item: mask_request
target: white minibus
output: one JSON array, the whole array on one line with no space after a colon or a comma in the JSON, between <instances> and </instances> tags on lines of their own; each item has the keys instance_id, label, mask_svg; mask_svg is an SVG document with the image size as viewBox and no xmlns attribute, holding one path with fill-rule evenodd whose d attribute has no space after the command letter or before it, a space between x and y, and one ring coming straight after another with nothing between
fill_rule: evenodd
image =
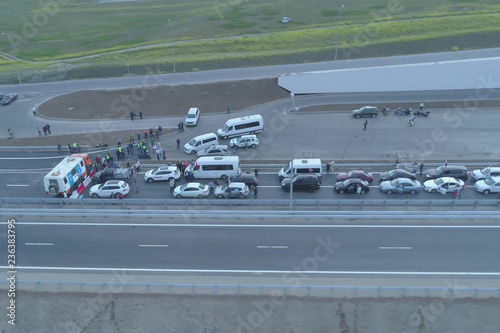
<instances>
[{"instance_id":1,"label":"white minibus","mask_svg":"<svg viewBox=\"0 0 500 333\"><path fill-rule=\"evenodd\" d=\"M189 173L193 173L194 178L218 178L227 179L241 174L239 163L239 156L205 156L197 159L194 165L192 164L187 167L185 171L186 177Z\"/></svg>"},{"instance_id":2,"label":"white minibus","mask_svg":"<svg viewBox=\"0 0 500 333\"><path fill-rule=\"evenodd\" d=\"M252 115L233 119L229 119L221 129L218 129L217 134L224 139L228 139L230 137L239 136L245 134L253 134L264 131L264 123L261 115Z\"/></svg>"},{"instance_id":3,"label":"white minibus","mask_svg":"<svg viewBox=\"0 0 500 333\"><path fill-rule=\"evenodd\" d=\"M280 182L286 177L290 177L293 163L293 170L294 168L293 175L295 176L299 174L315 174L319 178L320 182L322 178L322 165L320 159L295 159L291 161L280 170L278 174Z\"/></svg>"}]
</instances>

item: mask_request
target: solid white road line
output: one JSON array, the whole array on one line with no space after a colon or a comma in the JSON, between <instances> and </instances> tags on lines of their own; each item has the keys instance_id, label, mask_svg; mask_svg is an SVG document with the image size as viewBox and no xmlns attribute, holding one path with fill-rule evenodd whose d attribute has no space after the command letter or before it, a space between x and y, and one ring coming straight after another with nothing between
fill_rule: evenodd
<instances>
[{"instance_id":1,"label":"solid white road line","mask_svg":"<svg viewBox=\"0 0 500 333\"><path fill-rule=\"evenodd\" d=\"M8 184L5 186L10 187L28 187L31 185L25 184Z\"/></svg>"},{"instance_id":2,"label":"solid white road line","mask_svg":"<svg viewBox=\"0 0 500 333\"><path fill-rule=\"evenodd\" d=\"M167 247L168 249L169 245L153 244L143 244L145 245L140 244L139 247Z\"/></svg>"},{"instance_id":3,"label":"solid white road line","mask_svg":"<svg viewBox=\"0 0 500 333\"><path fill-rule=\"evenodd\" d=\"M409 247L379 247L380 250L410 250L413 248Z\"/></svg>"},{"instance_id":4,"label":"solid white road line","mask_svg":"<svg viewBox=\"0 0 500 333\"><path fill-rule=\"evenodd\" d=\"M51 243L25 243L25 245L30 246L52 246L55 244Z\"/></svg>"},{"instance_id":5,"label":"solid white road line","mask_svg":"<svg viewBox=\"0 0 500 333\"><path fill-rule=\"evenodd\" d=\"M177 223L173 224L156 224L148 223L144 224L140 223L125 223L73 222L64 222L60 223L56 222L16 222L17 225L54 226L83 226L128 227L132 226L137 227L167 227L206 228L213 227L218 228L222 227L233 228L321 228L329 229L327 228L365 228L374 229L378 228L403 229L409 228L422 229L500 229L500 225L326 225L298 225L276 224L207 224L181 224ZM0 225L6 225L9 223L1 221Z\"/></svg>"},{"instance_id":6,"label":"solid white road line","mask_svg":"<svg viewBox=\"0 0 500 333\"><path fill-rule=\"evenodd\" d=\"M257 246L257 248L264 249L285 249L289 247L287 246L274 246L260 245L262 246Z\"/></svg>"},{"instance_id":7,"label":"solid white road line","mask_svg":"<svg viewBox=\"0 0 500 333\"><path fill-rule=\"evenodd\" d=\"M159 269L137 268L103 268L81 267L47 267L25 266L16 266L16 269L37 270L44 270L65 271L70 270L93 271L98 271L147 272L171 272L194 273L250 273L273 274L299 274L334 274L357 275L423 275L427 276L436 275L454 276L457 275L470 277L473 276L500 276L500 272L441 272L437 271L433 272L411 271L328 271L298 271L276 270L236 270L183 269ZM8 266L0 266L0 269L9 269Z\"/></svg>"}]
</instances>

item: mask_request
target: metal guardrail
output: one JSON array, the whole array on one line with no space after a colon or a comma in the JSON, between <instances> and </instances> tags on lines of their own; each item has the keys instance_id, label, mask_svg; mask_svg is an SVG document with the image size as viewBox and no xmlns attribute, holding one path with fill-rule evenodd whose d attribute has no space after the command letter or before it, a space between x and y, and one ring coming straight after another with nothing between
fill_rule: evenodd
<instances>
[{"instance_id":1,"label":"metal guardrail","mask_svg":"<svg viewBox=\"0 0 500 333\"><path fill-rule=\"evenodd\" d=\"M72 208L93 207L103 207L130 206L154 208L155 207L167 209L171 207L180 207L201 209L219 207L261 207L274 208L290 206L290 200L286 199L192 199L113 199L91 198L68 199L58 198L0 198L0 208L6 208L34 206L45 208L58 206ZM294 208L317 208L322 207L338 209L344 208L384 208L391 207L408 208L412 207L421 208L480 208L484 207L495 208L500 208L500 199L483 199L479 200L473 199L390 199L293 199L292 203Z\"/></svg>"},{"instance_id":2,"label":"metal guardrail","mask_svg":"<svg viewBox=\"0 0 500 333\"><path fill-rule=\"evenodd\" d=\"M162 293L172 295L239 295L272 296L280 295L302 297L306 296L332 298L345 297L349 298L362 297L444 297L448 299L455 298L500 298L500 288L486 287L473 288L463 287L404 287L356 286L318 286L302 285L296 286L272 285L215 284L178 284L156 283L121 283L45 281L22 281L17 281L17 289L26 291L49 292L73 292L96 293L148 293L155 294ZM5 281L0 281L0 289L8 289L9 283Z\"/></svg>"}]
</instances>

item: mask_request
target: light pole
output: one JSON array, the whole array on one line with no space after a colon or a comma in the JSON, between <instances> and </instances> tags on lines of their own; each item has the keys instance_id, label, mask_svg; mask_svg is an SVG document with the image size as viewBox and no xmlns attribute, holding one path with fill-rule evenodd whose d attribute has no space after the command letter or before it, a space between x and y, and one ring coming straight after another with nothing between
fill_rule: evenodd
<instances>
[{"instance_id":1,"label":"light pole","mask_svg":"<svg viewBox=\"0 0 500 333\"><path fill-rule=\"evenodd\" d=\"M338 11L338 17L336 33L336 38L335 55L334 60L337 60L337 55L338 43L338 39L339 27L340 23L341 9L344 8L344 5L342 4Z\"/></svg>"},{"instance_id":2,"label":"light pole","mask_svg":"<svg viewBox=\"0 0 500 333\"><path fill-rule=\"evenodd\" d=\"M173 66L173 70L174 74L176 72L175 61L175 56L173 40L173 25L172 20L168 19L168 22L170 22L171 28L171 42L172 56Z\"/></svg>"},{"instance_id":3,"label":"light pole","mask_svg":"<svg viewBox=\"0 0 500 333\"><path fill-rule=\"evenodd\" d=\"M19 84L23 84L22 83L18 66L17 62L17 58L15 58L14 56L14 52L11 39L9 34L3 32L0 34L7 36L7 37L9 41L10 46L12 55L12 57L14 57L15 65L17 73Z\"/></svg>"},{"instance_id":4,"label":"light pole","mask_svg":"<svg viewBox=\"0 0 500 333\"><path fill-rule=\"evenodd\" d=\"M291 91L290 95L292 99L293 109L296 111L298 111L298 108L296 107L294 98L295 94L292 92Z\"/></svg>"}]
</instances>

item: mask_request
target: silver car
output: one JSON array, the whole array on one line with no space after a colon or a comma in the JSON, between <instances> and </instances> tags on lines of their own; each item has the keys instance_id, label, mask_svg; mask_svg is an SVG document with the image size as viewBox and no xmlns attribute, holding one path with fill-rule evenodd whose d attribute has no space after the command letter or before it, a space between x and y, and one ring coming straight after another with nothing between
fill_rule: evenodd
<instances>
[{"instance_id":1,"label":"silver car","mask_svg":"<svg viewBox=\"0 0 500 333\"><path fill-rule=\"evenodd\" d=\"M380 185L380 190L383 192L388 194L397 193L403 194L404 193L409 193L413 195L422 190L422 184L418 181L407 178L398 178L390 181L383 181Z\"/></svg>"},{"instance_id":2,"label":"silver car","mask_svg":"<svg viewBox=\"0 0 500 333\"><path fill-rule=\"evenodd\" d=\"M225 185L219 186L217 186L214 190L214 195L218 198L222 199L223 198L238 198L243 199L247 197L249 193L249 189L247 185L245 183L235 182L234 183L230 183Z\"/></svg>"},{"instance_id":3,"label":"silver car","mask_svg":"<svg viewBox=\"0 0 500 333\"><path fill-rule=\"evenodd\" d=\"M230 152L227 145L213 145L203 150L198 151L197 153L198 157L205 156L227 156L231 153Z\"/></svg>"}]
</instances>

